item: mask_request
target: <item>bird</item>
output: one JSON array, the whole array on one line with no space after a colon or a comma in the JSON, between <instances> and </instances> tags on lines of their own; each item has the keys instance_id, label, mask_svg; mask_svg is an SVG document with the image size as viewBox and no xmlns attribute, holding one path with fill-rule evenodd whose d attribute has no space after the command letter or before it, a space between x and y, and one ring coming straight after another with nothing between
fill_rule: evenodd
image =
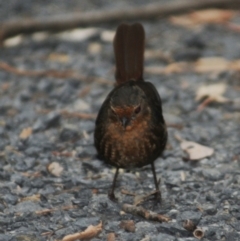
<instances>
[{"instance_id":1,"label":"bird","mask_svg":"<svg viewBox=\"0 0 240 241\"><path fill-rule=\"evenodd\" d=\"M117 179L119 172L119 168L129 169L142 167L146 165L151 165L156 192L155 195L157 201L161 202L161 195L155 169L154 162L161 155L165 148L167 141L167 130L162 111L162 104L160 96L154 85L150 82L145 81L143 75L144 65L145 32L142 24L138 23L130 24L122 23L117 28L113 43L116 64L115 77L116 82L114 88L108 95L102 105L96 118L94 136L94 142L99 158L112 166L116 167L116 171L114 177L111 188L108 193L108 197L113 201L117 200L114 193Z\"/></svg>"}]
</instances>

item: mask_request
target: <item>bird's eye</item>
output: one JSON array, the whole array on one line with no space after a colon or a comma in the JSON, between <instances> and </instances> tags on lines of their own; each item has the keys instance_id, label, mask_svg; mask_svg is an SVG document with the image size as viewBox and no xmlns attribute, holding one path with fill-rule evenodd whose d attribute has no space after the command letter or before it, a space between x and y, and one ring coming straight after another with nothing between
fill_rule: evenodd
<instances>
[{"instance_id":1,"label":"bird's eye","mask_svg":"<svg viewBox=\"0 0 240 241\"><path fill-rule=\"evenodd\" d=\"M137 114L141 111L141 106L139 104L139 106L135 108L134 113Z\"/></svg>"}]
</instances>

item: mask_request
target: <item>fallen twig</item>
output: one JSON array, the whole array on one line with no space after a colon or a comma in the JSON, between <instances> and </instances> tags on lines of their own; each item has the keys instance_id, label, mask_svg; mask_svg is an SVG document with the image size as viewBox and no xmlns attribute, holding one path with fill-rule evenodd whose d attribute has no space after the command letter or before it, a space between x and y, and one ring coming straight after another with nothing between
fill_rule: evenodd
<instances>
[{"instance_id":1,"label":"fallen twig","mask_svg":"<svg viewBox=\"0 0 240 241\"><path fill-rule=\"evenodd\" d=\"M136 196L136 194L132 192L125 189L122 189L121 192L123 194L132 196Z\"/></svg>"},{"instance_id":2,"label":"fallen twig","mask_svg":"<svg viewBox=\"0 0 240 241\"><path fill-rule=\"evenodd\" d=\"M1 69L7 72L12 73L16 75L22 76L37 77L44 77L63 78L68 78L72 76L73 76L73 74L72 70L59 71L57 70L24 70L18 69L6 63L2 62L0 62L0 69Z\"/></svg>"},{"instance_id":3,"label":"fallen twig","mask_svg":"<svg viewBox=\"0 0 240 241\"><path fill-rule=\"evenodd\" d=\"M77 208L77 206L73 205L69 206L64 206L60 208L45 209L34 212L39 215L44 215L60 210L68 210Z\"/></svg>"},{"instance_id":4,"label":"fallen twig","mask_svg":"<svg viewBox=\"0 0 240 241\"><path fill-rule=\"evenodd\" d=\"M148 220L152 221L165 222L169 222L171 219L169 217L150 211L149 211L140 206L141 207L134 206L136 205L127 204L123 204L123 208L122 206L123 211L130 213L134 215L138 215Z\"/></svg>"},{"instance_id":5,"label":"fallen twig","mask_svg":"<svg viewBox=\"0 0 240 241\"><path fill-rule=\"evenodd\" d=\"M197 111L200 112L211 103L215 100L211 97L208 97L197 107Z\"/></svg>"},{"instance_id":6,"label":"fallen twig","mask_svg":"<svg viewBox=\"0 0 240 241\"><path fill-rule=\"evenodd\" d=\"M64 241L73 241L78 239L83 240L90 240L95 237L99 235L99 234L102 230L102 222L99 223L99 224L95 226L91 225L85 230L82 232L72 234L68 235L67 235L61 240Z\"/></svg>"},{"instance_id":7,"label":"fallen twig","mask_svg":"<svg viewBox=\"0 0 240 241\"><path fill-rule=\"evenodd\" d=\"M65 70L61 71L52 69L50 70L22 70L8 64L4 62L0 62L0 69L7 72L20 76L35 77L48 77L53 78L66 79L68 78L86 82L97 82L101 84L113 84L113 82L107 80L102 78L89 76L84 76L77 73L72 70Z\"/></svg>"},{"instance_id":8,"label":"fallen twig","mask_svg":"<svg viewBox=\"0 0 240 241\"><path fill-rule=\"evenodd\" d=\"M145 201L151 196L156 194L158 191L159 190L155 190L147 194L141 195L136 195L134 199L134 205L137 206L144 202Z\"/></svg>"},{"instance_id":9,"label":"fallen twig","mask_svg":"<svg viewBox=\"0 0 240 241\"><path fill-rule=\"evenodd\" d=\"M98 114L91 113L75 112L73 112L65 110L61 110L59 111L61 115L62 116L66 118L76 118L89 120L90 119L95 119L97 115ZM51 112L53 110L49 109L41 109L36 112L43 114L47 114Z\"/></svg>"},{"instance_id":10,"label":"fallen twig","mask_svg":"<svg viewBox=\"0 0 240 241\"><path fill-rule=\"evenodd\" d=\"M185 0L187 1L173 2L163 5L163 3L146 5L141 7L111 10L86 12L74 13L68 14L39 19L28 19L5 22L0 25L0 44L6 39L13 36L20 34L28 34L40 31L60 31L74 28L82 26L91 26L99 24L108 22L132 20L143 19L157 18L161 18L169 16L175 14L185 13L189 11L201 9L212 8L225 8L223 9L232 8L239 9L239 0L203 0L199 1Z\"/></svg>"},{"instance_id":11,"label":"fallen twig","mask_svg":"<svg viewBox=\"0 0 240 241\"><path fill-rule=\"evenodd\" d=\"M97 115L96 114L88 113L72 112L70 112L66 110L63 110L59 113L61 113L61 115L67 118L72 118L87 119L95 119Z\"/></svg>"}]
</instances>

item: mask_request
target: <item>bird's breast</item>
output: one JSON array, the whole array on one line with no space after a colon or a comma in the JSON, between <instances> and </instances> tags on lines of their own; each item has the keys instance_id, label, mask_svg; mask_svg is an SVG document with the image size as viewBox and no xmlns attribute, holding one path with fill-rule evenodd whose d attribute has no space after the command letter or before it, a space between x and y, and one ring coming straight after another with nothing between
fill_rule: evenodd
<instances>
[{"instance_id":1,"label":"bird's breast","mask_svg":"<svg viewBox=\"0 0 240 241\"><path fill-rule=\"evenodd\" d=\"M110 164L115 166L124 168L135 167L140 167L149 164L156 159L157 153L158 152L157 148L159 142L159 138L153 134L155 133L150 130L149 126L149 122L150 121L146 120L134 126L130 126L128 129L124 130L114 123L109 124L109 125L101 140L100 145L100 150L101 154L106 161Z\"/></svg>"}]
</instances>

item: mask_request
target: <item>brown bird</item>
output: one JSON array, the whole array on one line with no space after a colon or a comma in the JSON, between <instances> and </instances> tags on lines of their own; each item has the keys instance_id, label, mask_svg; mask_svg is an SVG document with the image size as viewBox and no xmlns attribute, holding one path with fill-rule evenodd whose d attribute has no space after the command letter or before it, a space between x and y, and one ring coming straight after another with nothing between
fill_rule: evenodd
<instances>
[{"instance_id":1,"label":"brown bird","mask_svg":"<svg viewBox=\"0 0 240 241\"><path fill-rule=\"evenodd\" d=\"M111 200L115 200L114 190L118 174L119 168L124 168L141 167L150 164L152 169L156 191L156 198L161 202L161 196L154 166L154 161L160 156L164 149L167 141L167 132L165 122L162 114L161 99L154 85L149 82L145 82L143 78L144 47L145 35L143 25L136 23L132 25L121 24L117 29L114 41L114 50L116 62L116 69L115 76L117 85L109 94L103 104L98 114L94 136L95 146L101 159L107 163L116 167L116 172L113 181L112 187L108 195Z\"/></svg>"}]
</instances>

